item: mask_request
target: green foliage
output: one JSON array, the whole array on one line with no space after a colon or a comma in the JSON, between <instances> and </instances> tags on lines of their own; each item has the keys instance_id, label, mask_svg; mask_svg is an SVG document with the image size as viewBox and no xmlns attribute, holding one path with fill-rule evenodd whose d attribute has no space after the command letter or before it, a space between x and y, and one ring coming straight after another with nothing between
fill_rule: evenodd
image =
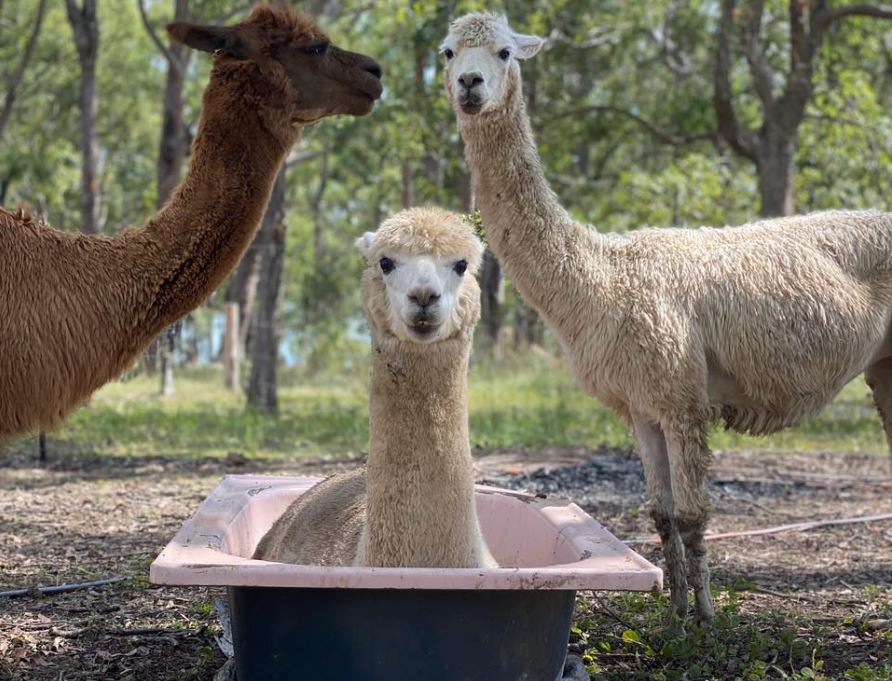
<instances>
[{"instance_id":1,"label":"green foliage","mask_svg":"<svg viewBox=\"0 0 892 681\"><path fill-rule=\"evenodd\" d=\"M714 624L707 629L688 623L686 633L670 634L664 620L670 605L664 593L636 594L583 595L578 599L576 623L571 632L571 642L584 649L583 660L595 681L682 681L686 679L752 681L768 679L829 681L838 678L877 681L889 679L892 668L887 662L874 666L863 663L838 675L826 675L822 655L827 641L834 638L826 626L810 620L807 613L785 615L769 609L755 613L743 611L742 601L746 594L726 585L714 591L717 609Z\"/></svg>"},{"instance_id":2,"label":"green foliage","mask_svg":"<svg viewBox=\"0 0 892 681\"><path fill-rule=\"evenodd\" d=\"M658 0L649 3L497 0L387 0L375 3L313 2L310 6L338 44L376 56L384 67L386 93L372 116L329 120L307 131L297 154L308 158L290 169L288 195L288 255L285 274L284 319L293 352L308 373L354 367L361 333L357 280L362 264L351 243L409 200L414 204L435 203L466 212L470 206L469 181L457 128L443 91L443 65L437 49L451 18L471 9L506 11L516 29L549 37L546 49L522 65L529 108L547 176L571 214L601 230L625 230L642 226L735 224L753 217L758 203L754 170L702 135L715 128L712 100L713 39L718 15L714 4ZM888 170L892 163L892 82L887 22L864 18L835 22L822 44L813 99L801 131L798 152L797 200L800 209L889 207ZM103 225L108 233L142 221L153 212L163 84L167 65L141 24L135 0L100 0L99 115ZM27 70L0 149L0 186L6 187L6 205L29 204L59 229L79 228L78 65L63 3L50 2L32 63ZM0 84L7 79L28 36L35 3L0 3ZM769 61L781 74L790 60L786 2L766 2L764 47ZM743 125L757 124L759 108L745 60L736 45L732 83ZM185 112L194 132L210 62L208 55L194 54L188 71ZM234 0L192 0L196 20L215 21L244 6ZM174 0L145 0L156 31L172 18ZM673 138L698 137L687 144L666 144L654 130Z\"/></svg>"},{"instance_id":3,"label":"green foliage","mask_svg":"<svg viewBox=\"0 0 892 681\"><path fill-rule=\"evenodd\" d=\"M844 678L848 681L888 681L892 680L892 664L885 664L881 667L869 665L866 663L861 663L855 668L846 671Z\"/></svg>"},{"instance_id":4,"label":"green foliage","mask_svg":"<svg viewBox=\"0 0 892 681\"><path fill-rule=\"evenodd\" d=\"M232 451L268 456L326 452L339 454L366 450L368 438L368 348L362 354L357 352L348 371L318 373L310 380L302 370L286 370L280 378L280 416L246 410L242 394L224 391L221 372L217 368L183 370L174 397L160 397L155 379L141 375L107 385L85 407L75 413L50 439L70 452L86 454L216 456ZM470 383L470 432L473 447L601 446L632 447L628 430L611 412L574 385L565 367L558 361L523 355L498 362L473 362ZM769 437L755 438L715 429L710 440L716 450L741 449L820 451L883 451L886 446L883 432L873 410L866 387L857 379L818 417L798 427Z\"/></svg>"},{"instance_id":5,"label":"green foliage","mask_svg":"<svg viewBox=\"0 0 892 681\"><path fill-rule=\"evenodd\" d=\"M32 62L24 77L10 123L0 146L0 181L10 182L6 202L10 205L26 202L60 229L79 229L79 111L77 105L79 69L71 30L63 3L50 2ZM145 218L154 205L155 166L161 118L161 88L165 69L140 22L136 2L99 2L101 34L98 62L99 126L101 139L103 220L107 230L112 232ZM10 22L0 34L0 54L5 64L13 64L19 42L27 38L32 3L4 3L0 21Z\"/></svg>"}]
</instances>

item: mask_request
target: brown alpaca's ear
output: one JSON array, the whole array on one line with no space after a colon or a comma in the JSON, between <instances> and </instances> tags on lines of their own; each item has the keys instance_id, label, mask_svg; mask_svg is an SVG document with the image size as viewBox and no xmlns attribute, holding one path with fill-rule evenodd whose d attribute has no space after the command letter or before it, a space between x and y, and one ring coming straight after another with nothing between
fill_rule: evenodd
<instances>
[{"instance_id":1,"label":"brown alpaca's ear","mask_svg":"<svg viewBox=\"0 0 892 681\"><path fill-rule=\"evenodd\" d=\"M218 26L207 26L181 22L176 22L167 25L167 30L171 38L191 48L212 53L221 51L236 59L247 59L247 53L244 43L239 38L234 27Z\"/></svg>"}]
</instances>

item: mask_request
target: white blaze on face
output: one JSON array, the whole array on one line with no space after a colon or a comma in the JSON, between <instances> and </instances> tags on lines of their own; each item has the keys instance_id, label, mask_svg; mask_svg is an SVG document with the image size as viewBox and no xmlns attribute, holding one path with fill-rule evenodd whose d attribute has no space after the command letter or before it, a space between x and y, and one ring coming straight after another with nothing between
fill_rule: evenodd
<instances>
[{"instance_id":1,"label":"white blaze on face","mask_svg":"<svg viewBox=\"0 0 892 681\"><path fill-rule=\"evenodd\" d=\"M388 327L393 334L402 340L418 342L430 342L449 337L457 331L461 324L458 307L462 287L465 277L473 277L472 273L464 271L468 261L460 254L447 258L439 258L427 255L408 255L397 253L381 253L372 266L379 270L387 301ZM357 241L357 245L367 258L371 257L374 249L375 233L368 232Z\"/></svg>"},{"instance_id":2,"label":"white blaze on face","mask_svg":"<svg viewBox=\"0 0 892 681\"><path fill-rule=\"evenodd\" d=\"M466 114L475 114L497 107L505 95L508 71L516 59L528 59L538 53L544 43L543 39L535 36L516 33L509 26L504 16L485 14L471 14L461 17L452 23L449 34L442 44L440 50L446 61L446 86L451 100Z\"/></svg>"}]
</instances>

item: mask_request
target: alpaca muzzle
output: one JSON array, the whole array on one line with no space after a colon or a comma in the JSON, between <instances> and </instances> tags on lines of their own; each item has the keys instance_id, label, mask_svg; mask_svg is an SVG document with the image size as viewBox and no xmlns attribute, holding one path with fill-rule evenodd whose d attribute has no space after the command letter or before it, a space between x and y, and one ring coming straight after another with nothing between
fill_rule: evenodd
<instances>
[{"instance_id":1,"label":"alpaca muzzle","mask_svg":"<svg viewBox=\"0 0 892 681\"><path fill-rule=\"evenodd\" d=\"M463 88L459 93L457 100L460 107L463 113L473 115L479 113L483 107L483 100L479 93L468 89Z\"/></svg>"},{"instance_id":2,"label":"alpaca muzzle","mask_svg":"<svg viewBox=\"0 0 892 681\"><path fill-rule=\"evenodd\" d=\"M416 336L420 338L429 338L434 337L442 325L438 315L427 310L425 305L412 318L411 323L407 325L410 331Z\"/></svg>"}]
</instances>

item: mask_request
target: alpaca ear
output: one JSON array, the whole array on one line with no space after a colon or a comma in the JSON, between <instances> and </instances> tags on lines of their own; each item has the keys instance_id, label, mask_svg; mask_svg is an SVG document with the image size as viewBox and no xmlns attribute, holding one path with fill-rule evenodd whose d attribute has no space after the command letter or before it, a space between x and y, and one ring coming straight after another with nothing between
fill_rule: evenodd
<instances>
[{"instance_id":1,"label":"alpaca ear","mask_svg":"<svg viewBox=\"0 0 892 681\"><path fill-rule=\"evenodd\" d=\"M375 232L367 232L360 237L356 239L355 244L364 257L368 259L371 257L376 237Z\"/></svg>"},{"instance_id":2,"label":"alpaca ear","mask_svg":"<svg viewBox=\"0 0 892 681\"><path fill-rule=\"evenodd\" d=\"M545 43L544 39L537 36L513 33L513 37L517 51L515 56L519 59L530 59L538 53Z\"/></svg>"},{"instance_id":3,"label":"alpaca ear","mask_svg":"<svg viewBox=\"0 0 892 681\"><path fill-rule=\"evenodd\" d=\"M167 30L171 38L191 48L212 53L221 51L236 59L247 59L247 51L243 42L237 35L234 27L200 25L183 22L177 22L166 25Z\"/></svg>"}]
</instances>

